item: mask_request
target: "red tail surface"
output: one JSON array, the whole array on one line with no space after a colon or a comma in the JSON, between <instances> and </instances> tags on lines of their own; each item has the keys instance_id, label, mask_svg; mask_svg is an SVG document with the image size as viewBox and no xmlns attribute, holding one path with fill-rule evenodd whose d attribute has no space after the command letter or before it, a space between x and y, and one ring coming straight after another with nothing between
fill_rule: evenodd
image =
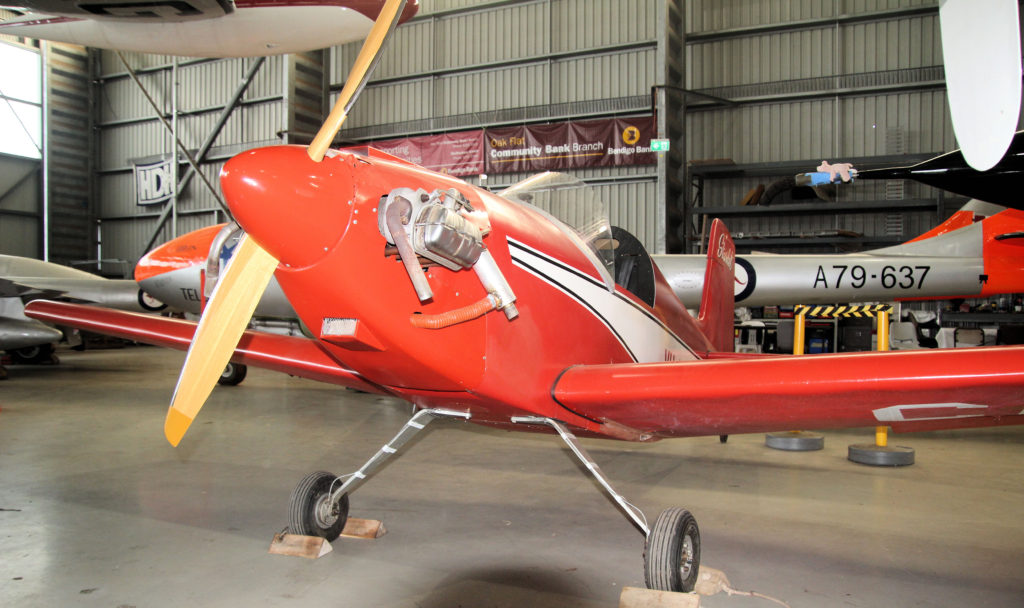
<instances>
[{"instance_id":1,"label":"red tail surface","mask_svg":"<svg viewBox=\"0 0 1024 608\"><path fill-rule=\"evenodd\" d=\"M703 331L717 351L734 351L734 344L735 270L735 246L727 228L721 220L715 218L711 228L703 292L699 311L698 322Z\"/></svg>"}]
</instances>

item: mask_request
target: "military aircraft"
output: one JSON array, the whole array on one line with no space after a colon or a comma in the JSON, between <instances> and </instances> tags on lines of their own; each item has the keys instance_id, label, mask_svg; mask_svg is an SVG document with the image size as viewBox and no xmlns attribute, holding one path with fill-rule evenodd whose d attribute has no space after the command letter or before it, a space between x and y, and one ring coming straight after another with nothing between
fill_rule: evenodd
<instances>
[{"instance_id":1,"label":"military aircraft","mask_svg":"<svg viewBox=\"0 0 1024 608\"><path fill-rule=\"evenodd\" d=\"M130 0L21 0L10 3L26 14L0 22L0 33L69 43L92 47L164 54L204 57L239 57L292 53L324 48L364 38L384 5L384 0L157 0L142 2ZM400 20L405 21L413 17L418 9L418 0L407 3Z\"/></svg>"},{"instance_id":2,"label":"military aircraft","mask_svg":"<svg viewBox=\"0 0 1024 608\"><path fill-rule=\"evenodd\" d=\"M701 541L696 519L683 508L667 508L652 525L613 486L576 438L581 435L633 441L788 429L889 424L899 431L1024 423L1024 347L785 357L733 354L734 245L722 221L713 221L700 314L691 317L647 254L622 247L623 232L613 230L601 205L554 174L532 178L500 196L370 149L327 150L386 37L383 14L371 33L332 114L310 147L278 146L247 151L227 162L220 179L229 208L246 234L220 276L199 324L65 303L37 301L27 306L30 316L189 350L164 427L170 443L179 444L229 359L406 399L418 409L402 430L355 473L340 477L319 470L303 478L292 493L289 517L292 532L337 538L347 518L349 495L432 419L462 420L500 428L557 433L645 537L644 566L648 587L678 591L692 589L699 569ZM244 331L269 277L275 276L312 338Z\"/></svg>"},{"instance_id":3,"label":"military aircraft","mask_svg":"<svg viewBox=\"0 0 1024 608\"><path fill-rule=\"evenodd\" d=\"M752 306L959 298L979 298L1002 294L1024 292L1024 211L973 201L941 224L921 236L900 245L855 254L737 254L735 293L737 305ZM684 304L692 308L699 304L703 286L703 259L694 255L653 255L654 260Z\"/></svg>"},{"instance_id":4,"label":"military aircraft","mask_svg":"<svg viewBox=\"0 0 1024 608\"><path fill-rule=\"evenodd\" d=\"M6 351L16 363L36 363L51 359L53 350L51 344L64 339L63 331L24 316L24 303L33 299L46 298L52 299L59 298L82 302L91 302L117 309L135 311L158 311L167 308L164 304L141 289L135 281L108 279L68 267L18 256L0 255L0 350ZM0 367L0 379L7 373Z\"/></svg>"}]
</instances>

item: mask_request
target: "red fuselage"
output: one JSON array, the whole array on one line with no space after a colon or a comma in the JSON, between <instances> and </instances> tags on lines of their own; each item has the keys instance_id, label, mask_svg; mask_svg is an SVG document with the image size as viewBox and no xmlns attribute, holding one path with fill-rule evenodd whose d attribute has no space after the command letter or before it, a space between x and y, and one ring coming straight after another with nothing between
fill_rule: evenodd
<instances>
[{"instance_id":1,"label":"red fuselage","mask_svg":"<svg viewBox=\"0 0 1024 608\"><path fill-rule=\"evenodd\" d=\"M304 148L283 146L249 151L229 161L222 174L222 186L234 216L247 233L281 262L275 275L303 322L317 335L326 319L355 320L359 328L344 337L320 335L320 344L334 359L396 395L422 406L465 408L476 422L505 426L513 415L553 416L590 432L639 439L631 430L587 419L559 405L550 394L559 375L573 365L696 359L712 348L658 271L653 308L618 285L612 292L586 252L545 214L454 179L375 153L333 152L319 164L309 159ZM412 314L435 314L459 309L487 295L476 275L470 270L453 271L435 264L427 269L434 297L421 305L400 259L385 254L386 239L378 228L378 205L396 187L428 191L457 189L475 209L485 211L492 231L482 240L515 293L519 316L511 321L498 311L441 330L416 328L410 321Z\"/></svg>"}]
</instances>

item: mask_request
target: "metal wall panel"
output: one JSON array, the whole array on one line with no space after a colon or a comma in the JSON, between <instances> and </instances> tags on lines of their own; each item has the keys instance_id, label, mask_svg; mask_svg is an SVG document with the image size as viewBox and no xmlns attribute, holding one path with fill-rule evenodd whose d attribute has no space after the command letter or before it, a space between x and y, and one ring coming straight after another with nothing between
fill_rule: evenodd
<instances>
[{"instance_id":1,"label":"metal wall panel","mask_svg":"<svg viewBox=\"0 0 1024 608\"><path fill-rule=\"evenodd\" d=\"M422 0L420 6L419 15L429 15L435 13L445 12L463 9L474 9L492 3L478 0Z\"/></svg>"},{"instance_id":2,"label":"metal wall panel","mask_svg":"<svg viewBox=\"0 0 1024 608\"><path fill-rule=\"evenodd\" d=\"M692 159L728 158L738 163L752 163L777 161L888 155L900 152L926 153L947 151L956 147L943 91L913 91L900 93L830 99L745 105L735 109L724 109L695 112L688 115L688 153ZM905 135L905 149L901 151L887 150L886 134L889 129L900 129Z\"/></svg>"},{"instance_id":3,"label":"metal wall panel","mask_svg":"<svg viewBox=\"0 0 1024 608\"><path fill-rule=\"evenodd\" d=\"M687 5L687 32L696 33L793 22L906 8L936 6L935 0L747 0L728 2L720 0L691 0Z\"/></svg>"},{"instance_id":4,"label":"metal wall panel","mask_svg":"<svg viewBox=\"0 0 1024 608\"><path fill-rule=\"evenodd\" d=\"M105 81L102 87L102 94L97 98L100 125L110 122L152 118L157 114L133 81L129 77ZM164 72L153 73L142 74L138 77L156 103L167 113L170 109L170 80Z\"/></svg>"},{"instance_id":5,"label":"metal wall panel","mask_svg":"<svg viewBox=\"0 0 1024 608\"><path fill-rule=\"evenodd\" d=\"M594 55L554 62L551 69L552 103L558 103L649 94L652 86L658 83L655 75L656 69L656 52L653 48L621 53Z\"/></svg>"},{"instance_id":6,"label":"metal wall panel","mask_svg":"<svg viewBox=\"0 0 1024 608\"><path fill-rule=\"evenodd\" d=\"M491 10L460 13L442 18L437 21L434 42L434 68L452 68L523 59L545 55L550 41L547 3L537 2L505 6Z\"/></svg>"},{"instance_id":7,"label":"metal wall panel","mask_svg":"<svg viewBox=\"0 0 1024 608\"><path fill-rule=\"evenodd\" d=\"M568 52L643 41L654 41L657 37L656 3L647 1L619 0L555 0L551 5L551 42L552 52Z\"/></svg>"},{"instance_id":8,"label":"metal wall panel","mask_svg":"<svg viewBox=\"0 0 1024 608\"><path fill-rule=\"evenodd\" d=\"M791 32L783 32L711 41L690 45L690 87L696 89L816 77L835 74L835 60L833 50L836 33L834 29L814 29Z\"/></svg>"},{"instance_id":9,"label":"metal wall panel","mask_svg":"<svg viewBox=\"0 0 1024 608\"><path fill-rule=\"evenodd\" d=\"M99 171L121 169L129 166L132 159L168 154L171 150L168 133L159 122L151 121L149 122L104 128L99 133Z\"/></svg>"},{"instance_id":10,"label":"metal wall panel","mask_svg":"<svg viewBox=\"0 0 1024 608\"><path fill-rule=\"evenodd\" d=\"M851 14L899 9L903 8L937 6L936 0L842 0L840 5L841 7L841 13Z\"/></svg>"},{"instance_id":11,"label":"metal wall panel","mask_svg":"<svg viewBox=\"0 0 1024 608\"><path fill-rule=\"evenodd\" d=\"M41 160L11 156L0 154L0 254L37 258L41 257L42 249L41 236L42 232L41 209Z\"/></svg>"},{"instance_id":12,"label":"metal wall panel","mask_svg":"<svg viewBox=\"0 0 1024 608\"><path fill-rule=\"evenodd\" d=\"M359 101L354 107L345 124L348 128L372 124L387 123L428 118L434 115L433 109L433 87L430 79L422 79L366 87ZM339 94L334 93L330 100L332 107Z\"/></svg>"},{"instance_id":13,"label":"metal wall panel","mask_svg":"<svg viewBox=\"0 0 1024 608\"><path fill-rule=\"evenodd\" d=\"M851 24L841 28L841 51L843 73L858 73L937 65L943 64L937 14Z\"/></svg>"},{"instance_id":14,"label":"metal wall panel","mask_svg":"<svg viewBox=\"0 0 1024 608\"><path fill-rule=\"evenodd\" d=\"M775 24L831 16L835 14L837 0L744 0L737 2L724 2L720 0L692 0L687 3L686 32L703 32L770 24Z\"/></svg>"},{"instance_id":15,"label":"metal wall panel","mask_svg":"<svg viewBox=\"0 0 1024 608\"><path fill-rule=\"evenodd\" d=\"M39 236L39 222L37 218L13 216L0 216L0 253L5 254L38 259L40 255Z\"/></svg>"},{"instance_id":16,"label":"metal wall panel","mask_svg":"<svg viewBox=\"0 0 1024 608\"><path fill-rule=\"evenodd\" d=\"M4 221L8 216L3 215L3 211L10 211L30 213L39 213L41 204L39 196L41 185L40 174L41 160L0 154L0 221Z\"/></svg>"},{"instance_id":17,"label":"metal wall panel","mask_svg":"<svg viewBox=\"0 0 1024 608\"><path fill-rule=\"evenodd\" d=\"M495 70L464 73L441 77L437 81L438 89L434 115L439 116L462 114L506 108L514 108L548 103L550 99L546 65L529 65Z\"/></svg>"},{"instance_id":18,"label":"metal wall panel","mask_svg":"<svg viewBox=\"0 0 1024 608\"><path fill-rule=\"evenodd\" d=\"M838 74L860 74L869 72L906 69L942 65L942 60L937 15L926 15L843 25L839 28L827 27L727 38L692 44L688 50L692 69L688 86L696 89L812 78Z\"/></svg>"},{"instance_id":19,"label":"metal wall panel","mask_svg":"<svg viewBox=\"0 0 1024 608\"><path fill-rule=\"evenodd\" d=\"M136 203L133 176L132 172L119 172L121 173L101 174L98 178L97 189L102 193L100 207L102 216L114 217L136 215L141 212Z\"/></svg>"},{"instance_id":20,"label":"metal wall panel","mask_svg":"<svg viewBox=\"0 0 1024 608\"><path fill-rule=\"evenodd\" d=\"M950 120L944 91L925 91L862 97L852 97L841 100L840 154L849 157L890 154L886 144L886 134L889 129L901 129L906 135L906 152L941 152L955 149L956 143Z\"/></svg>"},{"instance_id":21,"label":"metal wall panel","mask_svg":"<svg viewBox=\"0 0 1024 608\"><path fill-rule=\"evenodd\" d=\"M788 159L833 158L838 151L835 147L834 108L832 100L811 100L796 103L788 102L739 106L734 109L725 109L690 113L687 118L687 130L688 136L687 157L694 160L719 159L731 159L737 163L769 162Z\"/></svg>"},{"instance_id":22,"label":"metal wall panel","mask_svg":"<svg viewBox=\"0 0 1024 608\"><path fill-rule=\"evenodd\" d=\"M122 50L121 54L133 69L140 70L170 65L174 58L173 56L131 52ZM126 72L125 66L119 58L117 52L105 51L101 53L98 69L100 75L105 76L113 74L122 74Z\"/></svg>"},{"instance_id":23,"label":"metal wall panel","mask_svg":"<svg viewBox=\"0 0 1024 608\"><path fill-rule=\"evenodd\" d=\"M241 99L245 100L260 99L282 95L284 90L284 72L285 58L281 56L270 56L265 58L264 63ZM255 59L230 60L229 64L231 69L227 80L223 84L223 97L216 102L217 105L223 105L226 98L233 94Z\"/></svg>"}]
</instances>

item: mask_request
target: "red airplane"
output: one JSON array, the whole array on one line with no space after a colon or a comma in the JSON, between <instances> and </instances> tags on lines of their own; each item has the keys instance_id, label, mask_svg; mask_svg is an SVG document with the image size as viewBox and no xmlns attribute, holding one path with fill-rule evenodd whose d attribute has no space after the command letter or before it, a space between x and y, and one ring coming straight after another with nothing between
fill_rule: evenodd
<instances>
[{"instance_id":1,"label":"red airplane","mask_svg":"<svg viewBox=\"0 0 1024 608\"><path fill-rule=\"evenodd\" d=\"M723 223L714 224L700 316L692 319L646 254L621 255L613 232L590 201L572 201L573 191L540 179L499 196L369 149L329 152L321 163L310 159L305 148L281 146L245 152L228 162L220 179L231 210L248 235L215 290L211 310L224 289L254 289L233 281L232 269L261 264L246 255L245 243L257 243L270 254L269 266L314 339L245 332L234 354L234 361L404 398L421 409L395 439L346 482L321 472L304 479L292 499L291 528L296 532L336 538L347 515L347 496L418 427L434 417L455 418L514 430L557 430L647 537L645 564L648 585L675 590L692 588L699 556L699 534L693 516L680 509L667 509L650 529L639 512L615 492L573 436L584 435L635 441L806 428L891 425L897 432L1024 423L1024 348L1013 347L796 357L739 356L733 353L733 246ZM27 309L36 318L177 348L187 348L196 328L192 323L68 304L34 302ZM589 206L586 231L572 228L526 200L576 210ZM167 436L176 445L197 412L175 405L168 414ZM177 393L190 390L184 374ZM649 272L650 282L630 280Z\"/></svg>"},{"instance_id":2,"label":"red airplane","mask_svg":"<svg viewBox=\"0 0 1024 608\"><path fill-rule=\"evenodd\" d=\"M807 428L890 425L898 432L1024 423L1024 347L1002 347L793 357L733 354L734 245L722 222L713 223L699 317L691 317L643 248L627 247L629 235L610 226L599 205L551 175L530 179L500 196L370 149L326 151L372 59L361 55L333 113L310 148L279 146L243 152L225 165L220 181L229 207L246 234L217 283L199 324L43 300L30 303L26 312L35 318L189 350L164 428L169 441L177 446L228 360L407 399L419 409L402 430L355 473L340 477L322 471L309 474L293 490L289 514L291 532L336 539L347 519L349 495L428 422L441 417L514 430L556 432L645 536L644 567L648 587L678 591L693 589L700 561L700 535L695 518L681 507L664 510L653 525L615 489L575 437L579 435L633 441ZM274 275L312 337L296 337L243 331L269 277Z\"/></svg>"}]
</instances>

